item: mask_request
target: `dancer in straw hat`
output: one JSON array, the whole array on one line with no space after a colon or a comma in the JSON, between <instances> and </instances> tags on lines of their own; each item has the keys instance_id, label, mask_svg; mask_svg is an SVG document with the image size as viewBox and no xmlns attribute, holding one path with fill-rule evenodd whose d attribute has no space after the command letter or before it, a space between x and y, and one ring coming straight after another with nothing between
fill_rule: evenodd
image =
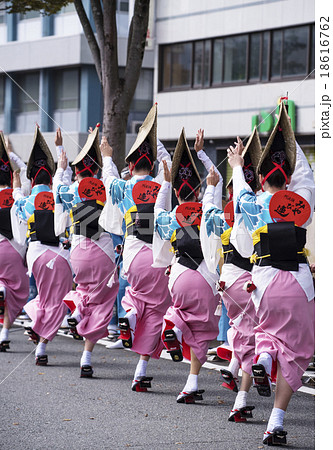
<instances>
[{"instance_id":1,"label":"dancer in straw hat","mask_svg":"<svg viewBox=\"0 0 333 450\"><path fill-rule=\"evenodd\" d=\"M229 203L225 208L224 212L213 204L212 198L215 189L214 185L208 185L203 203L204 217L204 230L202 244L205 257L208 265L213 273L218 261L219 254L218 250L221 246L221 241L216 239L217 235L222 241L224 263L222 267L219 285L222 298L227 310L230 321L231 327L228 331L228 341L232 349L232 358L227 369L221 369L223 382L222 386L230 389L238 393L229 416L229 421L244 422L252 415L253 406L247 406L247 395L252 383L251 370L255 353L255 337L254 328L257 323L255 311L250 292L253 287L251 280L252 263L250 261L250 257L253 251L252 239L245 227L242 215L235 211L233 202ZM261 144L255 127L244 149L241 139L237 138L237 148L246 162L243 170L245 179L254 192L261 188L256 171L261 151ZM239 390L236 382L240 366L242 370L242 382ZM224 348L218 348L217 352L223 357ZM232 189L232 179L228 183L229 189Z\"/></svg>"},{"instance_id":2,"label":"dancer in straw hat","mask_svg":"<svg viewBox=\"0 0 333 450\"><path fill-rule=\"evenodd\" d=\"M21 312L27 300L29 293L29 283L24 262L26 248L24 235L21 243L15 241L14 236L16 230L19 229L14 211L12 194L13 176L14 170L11 160L14 160L22 170L20 175L14 175L20 177L26 172L26 166L18 157L8 150L2 131L0 133L0 256L1 260L0 271L0 323L3 324L0 335L0 352L5 352L9 347L9 329L16 318Z\"/></svg>"},{"instance_id":3,"label":"dancer in straw hat","mask_svg":"<svg viewBox=\"0 0 333 450\"><path fill-rule=\"evenodd\" d=\"M16 213L20 222L27 224L28 229L27 233L29 244L28 243L27 261L29 277L33 273L36 280L38 292L37 297L26 304L25 309L32 321L31 327L27 328L32 340L37 344L35 355L37 365L47 365L46 344L54 338L66 314L66 307L61 300L72 284L72 271L68 262L69 252L64 249L59 239L54 232L54 201L51 189L53 176L55 171L55 164L50 150L37 124L36 126L33 146L27 166L27 177L31 180L32 186L31 194L25 198L21 193L19 176L14 177L13 185L14 189L13 196L15 200Z\"/></svg>"},{"instance_id":4,"label":"dancer in straw hat","mask_svg":"<svg viewBox=\"0 0 333 450\"><path fill-rule=\"evenodd\" d=\"M102 158L100 150L99 125L89 134L86 144L73 162L77 181L70 186L66 186L63 182L67 164L67 158L63 150L59 159L58 169L54 178L55 212L55 229L57 235L62 234L70 221L71 225L71 249L70 258L75 276L76 289L68 292L64 298L64 302L72 309L72 316L67 320L73 331L73 337L79 339L85 337L84 348L80 363L80 377L91 378L93 374L91 360L93 348L98 340L108 335L107 327L112 317L113 307L119 287L112 237L98 223L106 199L104 186L101 180L96 178L96 174L102 166Z\"/></svg>"},{"instance_id":5,"label":"dancer in straw hat","mask_svg":"<svg viewBox=\"0 0 333 450\"><path fill-rule=\"evenodd\" d=\"M269 138L258 164L258 174L264 192L257 197L245 180L242 168L243 159L233 147L228 150L230 164L233 169L233 181L236 206L242 213L246 227L252 234L255 253L251 259L254 263L253 274L253 282L256 287L252 295L259 323L255 330L257 363L251 367L254 381L260 395L271 396L271 380L272 362L277 363L277 378L274 405L263 440L264 444L273 445L286 443L286 432L283 427L284 415L293 392L302 385L301 378L314 353L314 287L304 248L306 240L306 227L311 221L314 203L314 184L312 172L301 151L297 146L284 103L281 103L279 118ZM299 167L297 176L293 179L297 155ZM288 191L284 190L289 183Z\"/></svg>"},{"instance_id":6,"label":"dancer in straw hat","mask_svg":"<svg viewBox=\"0 0 333 450\"><path fill-rule=\"evenodd\" d=\"M152 250L154 205L163 174L162 158L171 165L170 156L161 143L157 139L157 105L155 104L150 110L141 127L134 143L126 158L132 178L127 181L103 173L108 198L105 210L99 222L110 231L116 234L122 234L122 223L125 218L126 230L123 257L123 268L129 283L121 304L126 311L125 317L119 320L120 334L124 347L130 348L141 356L137 365L132 383L132 391L146 391L151 385L151 377L146 377L147 365L150 358L159 358L163 347L161 332L163 317L170 303L170 297L168 289L168 280L164 273L166 269L152 266L153 260ZM110 152L106 146L103 152L105 157L105 169L111 161ZM155 180L151 175L155 160L159 161L158 173Z\"/></svg>"},{"instance_id":7,"label":"dancer in straw hat","mask_svg":"<svg viewBox=\"0 0 333 450\"><path fill-rule=\"evenodd\" d=\"M166 347L174 361L181 361L184 357L191 361L190 372L185 386L177 398L177 403L193 403L197 400L202 400L203 390L198 390L198 377L201 366L206 360L206 356L209 344L218 335L218 325L219 317L214 314L218 303L219 297L215 284L218 278L217 271L214 276L209 272L202 253L199 233L201 217L201 203L198 202L201 180L187 142L183 128L177 143L172 163L171 174L165 162L164 166L164 180L155 205L156 240L159 238L169 244L161 251L155 244L154 253L155 257L159 259L165 258L165 265L170 264L169 287L172 298L172 305L168 309L164 317L163 331L162 336ZM203 130L199 130L196 138L195 147L197 151L206 162L206 168L211 167L214 174L213 165L206 155L203 156ZM165 202L172 185L178 201L179 206L169 211ZM223 181L221 175L215 174L221 185ZM222 192L219 192L217 201L222 202ZM173 258L170 249L174 254Z\"/></svg>"}]
</instances>

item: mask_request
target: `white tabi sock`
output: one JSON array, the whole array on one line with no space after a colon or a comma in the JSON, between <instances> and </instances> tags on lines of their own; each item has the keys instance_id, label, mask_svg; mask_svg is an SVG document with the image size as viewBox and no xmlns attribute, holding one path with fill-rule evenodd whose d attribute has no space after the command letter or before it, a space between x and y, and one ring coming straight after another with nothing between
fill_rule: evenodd
<instances>
[{"instance_id":1,"label":"white tabi sock","mask_svg":"<svg viewBox=\"0 0 333 450\"><path fill-rule=\"evenodd\" d=\"M80 365L81 367L87 365L87 366L91 366L91 360L92 352L85 350L84 350L82 354L81 361L80 360Z\"/></svg>"},{"instance_id":2,"label":"white tabi sock","mask_svg":"<svg viewBox=\"0 0 333 450\"><path fill-rule=\"evenodd\" d=\"M46 346L47 344L43 342L39 342L36 348L35 352L35 356L37 357L44 356L46 353Z\"/></svg>"},{"instance_id":3,"label":"white tabi sock","mask_svg":"<svg viewBox=\"0 0 333 450\"><path fill-rule=\"evenodd\" d=\"M247 406L247 400L248 392L244 391L239 391L236 397L235 402L233 408L233 410L242 408L246 406Z\"/></svg>"},{"instance_id":4,"label":"white tabi sock","mask_svg":"<svg viewBox=\"0 0 333 450\"><path fill-rule=\"evenodd\" d=\"M9 329L8 329L4 327L3 327L0 334L0 342L7 341L9 337Z\"/></svg>"},{"instance_id":5,"label":"white tabi sock","mask_svg":"<svg viewBox=\"0 0 333 450\"><path fill-rule=\"evenodd\" d=\"M81 322L81 317L78 309L77 307L71 315L71 317L75 318L79 324L80 320Z\"/></svg>"},{"instance_id":6,"label":"white tabi sock","mask_svg":"<svg viewBox=\"0 0 333 450\"><path fill-rule=\"evenodd\" d=\"M148 363L148 361L140 359L138 363L135 371L134 378L136 380L140 377L146 376L147 367Z\"/></svg>"},{"instance_id":7,"label":"white tabi sock","mask_svg":"<svg viewBox=\"0 0 333 450\"><path fill-rule=\"evenodd\" d=\"M270 375L271 375L272 365L272 358L270 354L266 352L262 352L264 353L261 353L257 362L257 364L262 364L265 368L267 374Z\"/></svg>"},{"instance_id":8,"label":"white tabi sock","mask_svg":"<svg viewBox=\"0 0 333 450\"><path fill-rule=\"evenodd\" d=\"M184 386L183 392L185 392L189 393L194 392L198 390L198 375L193 374L189 374L185 387Z\"/></svg>"},{"instance_id":9,"label":"white tabi sock","mask_svg":"<svg viewBox=\"0 0 333 450\"><path fill-rule=\"evenodd\" d=\"M135 332L136 324L136 318L137 312L135 308L133 308L127 312L125 316L128 319L131 331L132 332L134 333Z\"/></svg>"},{"instance_id":10,"label":"white tabi sock","mask_svg":"<svg viewBox=\"0 0 333 450\"><path fill-rule=\"evenodd\" d=\"M174 326L173 329L174 333L175 332L177 339L181 345L182 343L182 332L178 327Z\"/></svg>"},{"instance_id":11,"label":"white tabi sock","mask_svg":"<svg viewBox=\"0 0 333 450\"><path fill-rule=\"evenodd\" d=\"M234 357L233 356L230 362L227 370L231 372L234 378L238 378L238 373L240 366L238 360Z\"/></svg>"},{"instance_id":12,"label":"white tabi sock","mask_svg":"<svg viewBox=\"0 0 333 450\"><path fill-rule=\"evenodd\" d=\"M272 431L277 428L281 430L283 429L283 423L285 412L285 411L279 408L273 408L270 417L267 428L267 431Z\"/></svg>"}]
</instances>

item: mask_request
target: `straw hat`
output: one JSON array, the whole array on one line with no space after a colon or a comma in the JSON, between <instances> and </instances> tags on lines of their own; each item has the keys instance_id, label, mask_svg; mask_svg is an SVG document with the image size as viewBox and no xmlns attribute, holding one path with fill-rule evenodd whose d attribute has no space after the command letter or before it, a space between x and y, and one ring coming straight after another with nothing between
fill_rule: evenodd
<instances>
[{"instance_id":1,"label":"straw hat","mask_svg":"<svg viewBox=\"0 0 333 450\"><path fill-rule=\"evenodd\" d=\"M36 125L33 144L32 151L31 151L27 166L27 178L31 179L31 171L35 161L41 160L45 160L47 165L50 170L50 175L53 176L55 172L55 163L51 152L37 124Z\"/></svg>"},{"instance_id":2,"label":"straw hat","mask_svg":"<svg viewBox=\"0 0 333 450\"><path fill-rule=\"evenodd\" d=\"M179 169L181 164L185 165L190 164L189 166L191 173L187 174L189 178L197 178L197 182L196 185L201 184L200 176L195 164L190 150L186 138L185 131L183 127L175 149L172 161L171 172L171 182L173 186L177 177L181 177Z\"/></svg>"},{"instance_id":3,"label":"straw hat","mask_svg":"<svg viewBox=\"0 0 333 450\"><path fill-rule=\"evenodd\" d=\"M77 155L72 164L74 166L81 162L88 155L98 166L100 169L102 166L102 157L100 149L99 140L99 130L100 124L97 124L93 132L89 134L86 142L84 146L78 155Z\"/></svg>"},{"instance_id":4,"label":"straw hat","mask_svg":"<svg viewBox=\"0 0 333 450\"><path fill-rule=\"evenodd\" d=\"M281 102L278 120L273 130L261 155L257 168L258 174L259 172L264 160L268 157L273 160L279 152L284 151L291 168L291 173L294 173L296 162L296 145L295 138L284 102Z\"/></svg>"},{"instance_id":5,"label":"straw hat","mask_svg":"<svg viewBox=\"0 0 333 450\"><path fill-rule=\"evenodd\" d=\"M153 161L155 161L157 157L157 103L155 103L150 110L147 115L138 132L137 137L132 147L124 160L128 163L129 156L133 154L140 146L146 139L148 139L153 155Z\"/></svg>"},{"instance_id":6,"label":"straw hat","mask_svg":"<svg viewBox=\"0 0 333 450\"><path fill-rule=\"evenodd\" d=\"M12 163L9 157L9 155L7 147L4 136L2 131L0 131L0 168L0 170L2 165L8 166L10 171L13 172L14 172L14 168ZM2 160L5 164L4 165L1 161ZM8 170L6 169L4 168L4 170ZM8 164L5 163L7 163L8 161Z\"/></svg>"},{"instance_id":7,"label":"straw hat","mask_svg":"<svg viewBox=\"0 0 333 450\"><path fill-rule=\"evenodd\" d=\"M257 169L262 152L261 144L258 132L256 127L254 127L253 131L242 153L242 157L244 158L244 165L243 169L244 175L246 180L253 190L260 189L260 185L259 178L257 173ZM232 182L232 175L226 186L227 189Z\"/></svg>"}]
</instances>

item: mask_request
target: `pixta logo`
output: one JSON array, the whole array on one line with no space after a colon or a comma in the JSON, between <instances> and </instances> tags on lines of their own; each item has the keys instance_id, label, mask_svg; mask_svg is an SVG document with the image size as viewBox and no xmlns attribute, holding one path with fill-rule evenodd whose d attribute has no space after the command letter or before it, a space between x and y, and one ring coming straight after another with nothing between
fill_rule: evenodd
<instances>
[{"instance_id":1,"label":"pixta logo","mask_svg":"<svg viewBox=\"0 0 333 450\"><path fill-rule=\"evenodd\" d=\"M279 107L281 100L281 96L278 100L278 104L274 112L261 110L259 114L252 116L252 130L254 126L259 127L258 129L259 133L267 133L271 132L275 125L277 121L276 115L280 114L279 113ZM291 120L291 125L294 132L296 128L295 101L290 100L284 100L288 108L288 114Z\"/></svg>"}]
</instances>

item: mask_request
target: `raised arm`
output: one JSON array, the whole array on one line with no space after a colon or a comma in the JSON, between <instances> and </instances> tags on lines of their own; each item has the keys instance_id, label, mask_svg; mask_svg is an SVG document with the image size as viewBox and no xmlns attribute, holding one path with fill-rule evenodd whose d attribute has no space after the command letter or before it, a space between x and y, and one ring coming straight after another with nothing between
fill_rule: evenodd
<instances>
[{"instance_id":1,"label":"raised arm","mask_svg":"<svg viewBox=\"0 0 333 450\"><path fill-rule=\"evenodd\" d=\"M170 154L169 153L165 148L161 141L157 138L157 160L159 164L158 168L158 172L155 178L155 181L160 184L162 184L164 177L164 168L163 161L166 161L169 169L171 168L171 163L172 163Z\"/></svg>"},{"instance_id":2,"label":"raised arm","mask_svg":"<svg viewBox=\"0 0 333 450\"><path fill-rule=\"evenodd\" d=\"M222 209L222 196L223 182L223 178L217 168L212 162L203 149L204 145L204 129L199 129L197 133L194 148L196 152L199 159L203 164L208 173L213 166L214 171L218 176L218 181L215 187L214 192L213 202L218 208Z\"/></svg>"},{"instance_id":3,"label":"raised arm","mask_svg":"<svg viewBox=\"0 0 333 450\"><path fill-rule=\"evenodd\" d=\"M120 178L119 173L117 167L113 161L112 157L113 153L113 149L112 148L109 144L106 137L102 136L101 144L100 147L103 159L103 163L102 174L103 182L105 183L113 179L114 178Z\"/></svg>"},{"instance_id":4,"label":"raised arm","mask_svg":"<svg viewBox=\"0 0 333 450\"><path fill-rule=\"evenodd\" d=\"M61 130L60 128L57 128L55 138L55 143L57 152L58 162L59 164L59 159L63 151L64 153L65 151L63 145L63 141L62 137ZM72 175L73 173L71 167L70 167L68 159L67 159L65 168L63 168L64 171L62 179L62 183L68 186L72 184Z\"/></svg>"},{"instance_id":5,"label":"raised arm","mask_svg":"<svg viewBox=\"0 0 333 450\"><path fill-rule=\"evenodd\" d=\"M155 204L154 210L155 222L155 228L158 232L162 240L170 240L174 231L174 230L178 228L178 224L176 218L175 211L166 211L166 206L170 195L171 185L171 177L170 172L167 161L163 160L162 162L164 170L164 180L159 191Z\"/></svg>"}]
</instances>

